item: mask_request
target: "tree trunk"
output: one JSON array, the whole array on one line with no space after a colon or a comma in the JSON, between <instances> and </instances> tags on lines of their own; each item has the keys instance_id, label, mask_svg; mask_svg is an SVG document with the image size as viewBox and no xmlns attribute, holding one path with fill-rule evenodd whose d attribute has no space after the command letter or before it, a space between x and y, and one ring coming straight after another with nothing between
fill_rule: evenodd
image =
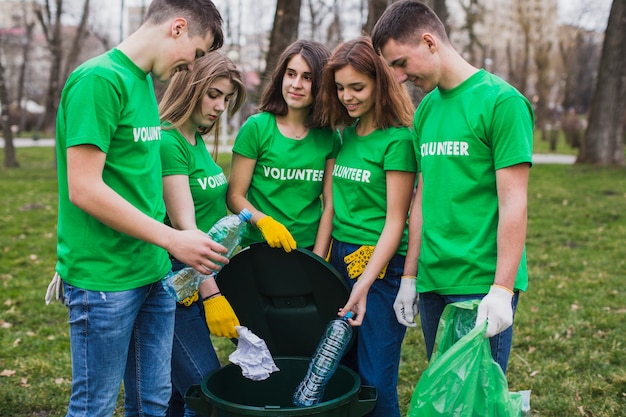
<instances>
[{"instance_id":1,"label":"tree trunk","mask_svg":"<svg viewBox=\"0 0 626 417\"><path fill-rule=\"evenodd\" d=\"M58 95L61 69L62 53L61 23L61 19L63 4L63 0L55 0L55 17L53 19L49 1L45 0L45 14L41 7L36 9L36 15L42 27L51 55L51 60L49 78L47 91L45 99L45 109L39 128L45 130L50 130L54 125L58 103Z\"/></svg>"},{"instance_id":2,"label":"tree trunk","mask_svg":"<svg viewBox=\"0 0 626 417\"><path fill-rule=\"evenodd\" d=\"M535 107L535 126L541 130L541 141L548 141L548 131L552 131L554 119L549 104L550 89L552 85L552 81L550 75L550 71L551 57L550 52L553 45L550 41L539 41L535 43L534 55L536 70L536 91L537 99Z\"/></svg>"},{"instance_id":3,"label":"tree trunk","mask_svg":"<svg viewBox=\"0 0 626 417\"><path fill-rule=\"evenodd\" d=\"M362 32L369 35L371 32L375 24L389 4L388 0L368 0L368 14L366 23L362 26Z\"/></svg>"},{"instance_id":4,"label":"tree trunk","mask_svg":"<svg viewBox=\"0 0 626 417\"><path fill-rule=\"evenodd\" d=\"M270 42L269 49L267 54L266 63L259 91L263 91L263 89L269 80L279 57L286 48L297 39L300 15L301 0L277 0L275 16L272 31L270 37Z\"/></svg>"},{"instance_id":5,"label":"tree trunk","mask_svg":"<svg viewBox=\"0 0 626 417\"><path fill-rule=\"evenodd\" d=\"M80 52L86 36L88 35L87 24L90 8L90 0L84 0L83 10L81 19L73 40L72 44L65 61L65 65L61 80L63 84L73 70ZM60 88L56 95L60 98L61 89Z\"/></svg>"},{"instance_id":6,"label":"tree trunk","mask_svg":"<svg viewBox=\"0 0 626 417\"><path fill-rule=\"evenodd\" d=\"M622 0L614 0L611 9L605 34L596 87L590 110L588 127L584 139L584 144L581 148L576 163L590 163L603 166L624 166L624 158L623 125L626 106L626 2Z\"/></svg>"},{"instance_id":7,"label":"tree trunk","mask_svg":"<svg viewBox=\"0 0 626 417\"><path fill-rule=\"evenodd\" d=\"M17 94L17 101L18 113L20 118L18 127L18 131L22 132L25 127L28 113L22 105L24 100L24 88L26 76L26 71L30 62L30 51L32 46L33 32L35 21L31 22L24 22L26 30L22 51L22 63L20 67L19 74ZM25 17L27 11L23 10Z\"/></svg>"},{"instance_id":8,"label":"tree trunk","mask_svg":"<svg viewBox=\"0 0 626 417\"><path fill-rule=\"evenodd\" d=\"M19 166L16 156L13 141L13 137L11 128L12 122L9 107L8 93L5 82L4 73L4 68L2 65L2 59L0 59L0 95L1 109L0 114L2 122L2 127L4 139L4 166L8 168L14 168Z\"/></svg>"}]
</instances>

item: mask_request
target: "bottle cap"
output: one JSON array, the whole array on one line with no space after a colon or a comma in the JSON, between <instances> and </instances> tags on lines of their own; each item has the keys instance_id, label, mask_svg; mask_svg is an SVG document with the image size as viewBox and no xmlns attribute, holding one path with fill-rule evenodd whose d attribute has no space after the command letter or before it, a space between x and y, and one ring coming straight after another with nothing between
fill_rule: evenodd
<instances>
[{"instance_id":1,"label":"bottle cap","mask_svg":"<svg viewBox=\"0 0 626 417\"><path fill-rule=\"evenodd\" d=\"M352 311L348 311L343 318L347 320L348 319L352 318L353 316L353 315Z\"/></svg>"},{"instance_id":2,"label":"bottle cap","mask_svg":"<svg viewBox=\"0 0 626 417\"><path fill-rule=\"evenodd\" d=\"M250 211L248 209L244 208L243 208L239 214L239 217L244 221L248 221L251 219L252 215Z\"/></svg>"}]
</instances>

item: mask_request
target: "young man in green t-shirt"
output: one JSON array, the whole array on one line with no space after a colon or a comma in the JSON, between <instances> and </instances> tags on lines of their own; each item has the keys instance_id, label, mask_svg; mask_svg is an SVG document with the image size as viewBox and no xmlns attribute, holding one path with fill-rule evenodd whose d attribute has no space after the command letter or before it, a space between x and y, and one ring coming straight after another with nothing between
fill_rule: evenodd
<instances>
[{"instance_id":1,"label":"young man in green t-shirt","mask_svg":"<svg viewBox=\"0 0 626 417\"><path fill-rule=\"evenodd\" d=\"M171 392L170 368L175 302L164 290L160 282L172 268L167 252L204 273L219 268L214 262L227 262L224 248L211 240L200 230L178 231L164 224L165 209L163 200L160 155L160 119L150 74L162 82L168 80L175 72L189 69L197 57L223 45L222 16L210 0L153 0L141 27L115 48L82 64L69 77L62 93L57 120L57 147L59 190L59 202L56 282L63 281L64 301L69 310L70 340L72 359L72 391L67 416L112 416L123 378L126 415L165 416Z\"/></svg>"},{"instance_id":2,"label":"young man in green t-shirt","mask_svg":"<svg viewBox=\"0 0 626 417\"><path fill-rule=\"evenodd\" d=\"M410 217L409 240L404 275L413 278L415 285L403 286L396 300L398 321L408 326L414 326L416 290L419 295L419 310L428 356L432 354L439 318L446 304L467 299L479 299L477 325L487 321L486 336L490 338L493 357L506 372L512 337L512 326L519 293L527 289L528 281L525 253L525 241L527 218L527 186L532 157L533 110L527 99L503 80L471 65L451 45L441 21L429 7L417 1L402 0L392 4L381 16L372 32L374 46L394 70L400 82L411 81L427 94L416 110L413 127L418 169L418 182Z\"/></svg>"}]
</instances>

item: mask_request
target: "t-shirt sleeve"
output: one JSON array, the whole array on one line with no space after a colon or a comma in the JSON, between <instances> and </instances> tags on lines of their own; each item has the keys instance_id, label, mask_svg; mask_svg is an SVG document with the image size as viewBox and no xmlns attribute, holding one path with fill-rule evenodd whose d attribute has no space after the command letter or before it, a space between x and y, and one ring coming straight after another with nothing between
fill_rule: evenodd
<instances>
[{"instance_id":1,"label":"t-shirt sleeve","mask_svg":"<svg viewBox=\"0 0 626 417\"><path fill-rule=\"evenodd\" d=\"M399 128L391 133L392 137L386 149L383 165L383 169L386 171L399 171L416 172L417 166L411 131L407 128Z\"/></svg>"},{"instance_id":2,"label":"t-shirt sleeve","mask_svg":"<svg viewBox=\"0 0 626 417\"><path fill-rule=\"evenodd\" d=\"M500 101L495 107L492 125L492 148L494 164L494 169L499 169L522 163L532 163L533 125L534 122L533 111L527 100L520 96L511 96Z\"/></svg>"},{"instance_id":3,"label":"t-shirt sleeve","mask_svg":"<svg viewBox=\"0 0 626 417\"><path fill-rule=\"evenodd\" d=\"M187 150L180 141L176 138L174 133L169 131L162 131L162 138L160 151L162 166L162 176L175 175L189 175L189 159Z\"/></svg>"},{"instance_id":4,"label":"t-shirt sleeve","mask_svg":"<svg viewBox=\"0 0 626 417\"><path fill-rule=\"evenodd\" d=\"M233 148L233 152L241 155L247 158L258 160L259 158L259 148L260 150L259 142L260 136L257 121L253 118L249 118L242 126L237 134Z\"/></svg>"},{"instance_id":5,"label":"t-shirt sleeve","mask_svg":"<svg viewBox=\"0 0 626 417\"><path fill-rule=\"evenodd\" d=\"M64 103L66 115L72 115L66 119L66 147L88 144L95 145L107 154L111 140L119 124L122 110L120 95L109 81L97 75L89 75L78 80L68 89Z\"/></svg>"},{"instance_id":6,"label":"t-shirt sleeve","mask_svg":"<svg viewBox=\"0 0 626 417\"><path fill-rule=\"evenodd\" d=\"M341 137L340 133L338 129L335 129L333 133L332 141L333 141L332 153L329 155L327 159L336 159L339 152L341 148Z\"/></svg>"}]
</instances>

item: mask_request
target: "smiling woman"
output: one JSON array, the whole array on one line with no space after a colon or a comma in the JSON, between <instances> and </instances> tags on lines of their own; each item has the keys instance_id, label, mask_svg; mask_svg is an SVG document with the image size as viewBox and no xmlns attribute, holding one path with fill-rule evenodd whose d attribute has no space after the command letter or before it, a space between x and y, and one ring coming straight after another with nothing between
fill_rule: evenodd
<instances>
[{"instance_id":1,"label":"smiling woman","mask_svg":"<svg viewBox=\"0 0 626 417\"><path fill-rule=\"evenodd\" d=\"M319 42L300 40L291 44L281 55L261 98L259 108L261 112L250 117L240 130L235 140L227 200L230 210L237 213L246 207L253 215L251 222L256 228L249 228L241 244L245 246L258 242L280 242L277 246L289 252L298 246L311 249L322 258L327 254L332 217L332 204L330 198L330 174L340 146L338 137L324 124L316 122L315 115L321 109L316 100L320 83L322 68L330 55L328 48Z\"/></svg>"},{"instance_id":2,"label":"smiling woman","mask_svg":"<svg viewBox=\"0 0 626 417\"><path fill-rule=\"evenodd\" d=\"M340 316L352 312L356 316L348 321L351 325L360 326L357 347L347 354L351 359L362 379L377 389L378 397L374 411L368 415L379 417L400 417L397 389L400 352L406 329L396 318L395 307L396 295L408 293L409 305L415 300L415 279L401 279L408 241L406 222L415 180L416 160L409 128L414 110L406 89L397 82L391 70L375 51L369 38L362 37L338 46L324 68L322 80L320 121L342 129L342 144L332 176L332 191L334 212L331 249L328 260L341 274L352 290L348 301L340 310ZM413 320L416 310L406 308L405 324L414 326Z\"/></svg>"}]
</instances>

